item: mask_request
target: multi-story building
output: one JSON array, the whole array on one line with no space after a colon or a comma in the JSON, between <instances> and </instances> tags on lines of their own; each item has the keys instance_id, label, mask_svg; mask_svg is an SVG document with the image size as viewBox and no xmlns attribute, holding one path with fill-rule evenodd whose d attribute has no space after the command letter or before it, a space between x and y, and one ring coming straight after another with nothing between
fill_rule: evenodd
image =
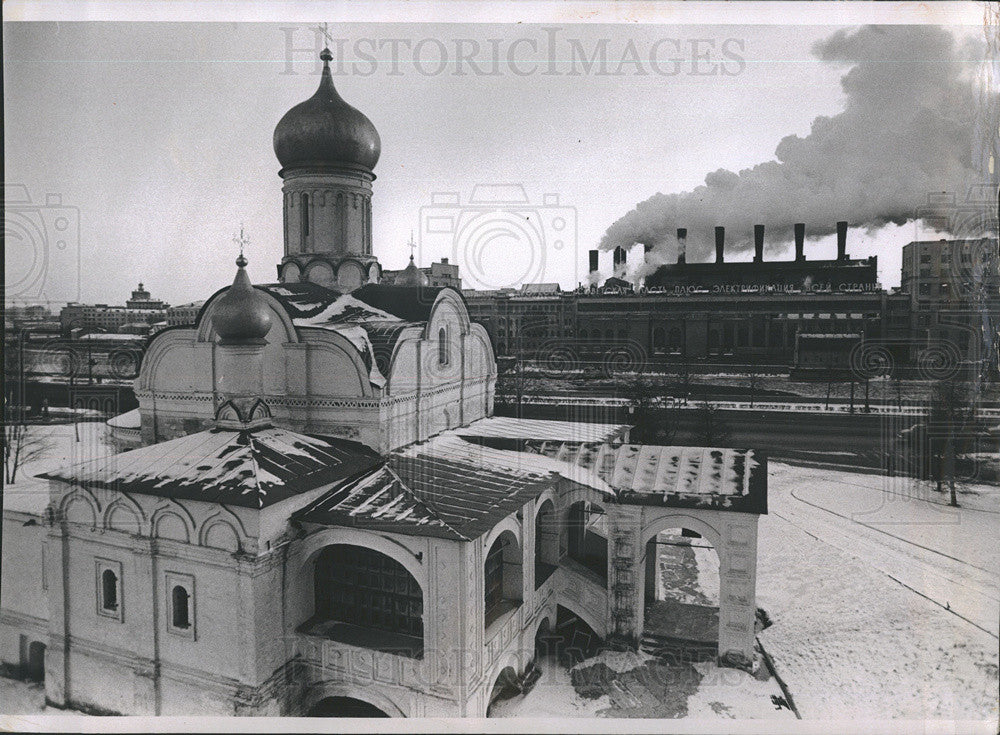
<instances>
[{"instance_id":1,"label":"multi-story building","mask_svg":"<svg viewBox=\"0 0 1000 735\"><path fill-rule=\"evenodd\" d=\"M177 306L171 306L166 311L166 317L165 321L167 326L176 326L191 325L195 323L199 312L204 305L204 299L189 303Z\"/></svg>"},{"instance_id":2,"label":"multi-story building","mask_svg":"<svg viewBox=\"0 0 1000 735\"><path fill-rule=\"evenodd\" d=\"M432 262L429 267L422 267L414 266L422 276L421 285L432 287L448 287L461 291L461 279L458 265L449 263L449 258L443 258L438 262ZM399 270L383 270L380 282L389 285L406 285L402 279L409 277L409 268Z\"/></svg>"},{"instance_id":3,"label":"multi-story building","mask_svg":"<svg viewBox=\"0 0 1000 735\"><path fill-rule=\"evenodd\" d=\"M938 359L976 362L988 355L995 366L1000 305L1000 267L998 263L998 241L994 238L956 240L914 241L903 247L901 290L909 300L910 314L911 351L933 350Z\"/></svg>"},{"instance_id":4,"label":"multi-story building","mask_svg":"<svg viewBox=\"0 0 1000 735\"><path fill-rule=\"evenodd\" d=\"M60 322L63 334L68 336L75 330L84 333L92 331L117 332L125 325L143 324L148 325L165 320L168 306L162 301L153 299L141 282L124 307L104 304L91 305L75 303L67 304L60 312ZM132 332L137 328L131 327Z\"/></svg>"}]
</instances>

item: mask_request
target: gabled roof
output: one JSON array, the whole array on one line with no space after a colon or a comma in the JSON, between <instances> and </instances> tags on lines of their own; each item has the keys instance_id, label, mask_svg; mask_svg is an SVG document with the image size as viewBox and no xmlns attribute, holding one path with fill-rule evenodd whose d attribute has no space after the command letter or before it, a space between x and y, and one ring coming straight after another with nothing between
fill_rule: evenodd
<instances>
[{"instance_id":1,"label":"gabled roof","mask_svg":"<svg viewBox=\"0 0 1000 735\"><path fill-rule=\"evenodd\" d=\"M263 508L288 498L356 475L382 463L381 457L363 444L345 440L304 435L278 428L268 427L251 430L213 429L54 470L38 476L93 488L102 488L139 494L226 504L251 508Z\"/></svg>"}]
</instances>

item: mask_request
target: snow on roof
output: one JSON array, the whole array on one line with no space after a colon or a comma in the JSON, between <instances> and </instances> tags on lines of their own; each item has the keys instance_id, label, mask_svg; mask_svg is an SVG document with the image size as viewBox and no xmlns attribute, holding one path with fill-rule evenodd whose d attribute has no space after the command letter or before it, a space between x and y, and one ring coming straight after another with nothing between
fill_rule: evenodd
<instances>
[{"instance_id":1,"label":"snow on roof","mask_svg":"<svg viewBox=\"0 0 1000 735\"><path fill-rule=\"evenodd\" d=\"M54 470L37 476L86 486L157 496L223 503L252 508L261 508L330 483L347 479L382 462L379 455L364 445L346 440L308 436L277 428L268 427L252 430L213 429Z\"/></svg>"},{"instance_id":2,"label":"snow on roof","mask_svg":"<svg viewBox=\"0 0 1000 735\"><path fill-rule=\"evenodd\" d=\"M385 529L404 534L425 535L462 540L477 538L492 529L497 522L551 485L554 478L549 472L518 469L477 461L470 453L471 447L452 435L451 440L464 445L455 452L446 451L445 444L435 441L411 447L409 451L397 452L389 458L388 463L362 478L332 490L293 515L296 520L326 524Z\"/></svg>"},{"instance_id":3,"label":"snow on roof","mask_svg":"<svg viewBox=\"0 0 1000 735\"><path fill-rule=\"evenodd\" d=\"M140 413L139 409L134 409L127 412L117 415L106 421L107 426L115 428L128 428L137 429L141 427Z\"/></svg>"},{"instance_id":4,"label":"snow on roof","mask_svg":"<svg viewBox=\"0 0 1000 735\"><path fill-rule=\"evenodd\" d=\"M591 442L607 442L622 438L631 427L626 424L612 424L530 419L494 416L485 418L472 422L469 426L458 429L455 433L465 436Z\"/></svg>"},{"instance_id":5,"label":"snow on roof","mask_svg":"<svg viewBox=\"0 0 1000 735\"><path fill-rule=\"evenodd\" d=\"M142 335L111 333L90 333L79 337L80 340L99 341L97 340L120 341L143 341L148 338ZM146 323L142 326L149 326Z\"/></svg>"}]
</instances>

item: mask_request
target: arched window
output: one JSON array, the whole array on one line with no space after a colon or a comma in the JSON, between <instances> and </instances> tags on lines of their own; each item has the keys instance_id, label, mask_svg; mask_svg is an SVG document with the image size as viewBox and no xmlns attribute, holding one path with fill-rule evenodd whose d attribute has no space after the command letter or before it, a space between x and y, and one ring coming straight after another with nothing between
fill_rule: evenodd
<instances>
[{"instance_id":1,"label":"arched window","mask_svg":"<svg viewBox=\"0 0 1000 735\"><path fill-rule=\"evenodd\" d=\"M172 627L183 630L190 628L190 594L182 585L175 585L172 590L171 595L171 617Z\"/></svg>"},{"instance_id":2,"label":"arched window","mask_svg":"<svg viewBox=\"0 0 1000 735\"><path fill-rule=\"evenodd\" d=\"M326 620L420 638L414 643L412 655L420 657L423 632L423 596L419 584L404 566L390 557L372 549L352 545L339 544L323 548L316 561L314 577L315 617L318 625Z\"/></svg>"},{"instance_id":3,"label":"arched window","mask_svg":"<svg viewBox=\"0 0 1000 735\"><path fill-rule=\"evenodd\" d=\"M438 340L439 362L440 365L447 365L449 362L449 352L448 335L446 327L440 327L438 334Z\"/></svg>"},{"instance_id":4,"label":"arched window","mask_svg":"<svg viewBox=\"0 0 1000 735\"><path fill-rule=\"evenodd\" d=\"M301 200L301 233L303 249L305 251L306 240L309 235L309 198L308 194L303 193Z\"/></svg>"},{"instance_id":5,"label":"arched window","mask_svg":"<svg viewBox=\"0 0 1000 735\"><path fill-rule=\"evenodd\" d=\"M665 338L665 331L663 327L655 327L653 331L653 345L654 349L662 348L664 346Z\"/></svg>"},{"instance_id":6,"label":"arched window","mask_svg":"<svg viewBox=\"0 0 1000 735\"><path fill-rule=\"evenodd\" d=\"M117 611L118 607L118 579L116 574L110 569L106 569L102 572L101 579L101 605L103 610L110 611Z\"/></svg>"}]
</instances>

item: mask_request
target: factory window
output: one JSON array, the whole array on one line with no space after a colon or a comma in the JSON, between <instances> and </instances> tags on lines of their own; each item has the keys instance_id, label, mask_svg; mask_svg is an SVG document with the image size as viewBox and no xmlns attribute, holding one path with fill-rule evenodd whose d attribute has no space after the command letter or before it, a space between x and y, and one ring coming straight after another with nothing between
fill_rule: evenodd
<instances>
[{"instance_id":1,"label":"factory window","mask_svg":"<svg viewBox=\"0 0 1000 735\"><path fill-rule=\"evenodd\" d=\"M665 342L665 331L663 327L656 327L653 331L653 345L654 349L659 349L663 347Z\"/></svg>"},{"instance_id":2,"label":"factory window","mask_svg":"<svg viewBox=\"0 0 1000 735\"><path fill-rule=\"evenodd\" d=\"M949 295L949 283L946 282L939 284L939 293L943 296Z\"/></svg>"},{"instance_id":3,"label":"factory window","mask_svg":"<svg viewBox=\"0 0 1000 735\"><path fill-rule=\"evenodd\" d=\"M583 329L581 330L580 331L579 337L581 340L585 340L588 338L588 334L587 330Z\"/></svg>"},{"instance_id":4,"label":"factory window","mask_svg":"<svg viewBox=\"0 0 1000 735\"><path fill-rule=\"evenodd\" d=\"M931 254L929 253L924 253L921 255L920 262L923 264L929 264L931 261Z\"/></svg>"},{"instance_id":5,"label":"factory window","mask_svg":"<svg viewBox=\"0 0 1000 735\"><path fill-rule=\"evenodd\" d=\"M920 283L919 286L919 295L926 296L930 294L930 284L926 283Z\"/></svg>"}]
</instances>

